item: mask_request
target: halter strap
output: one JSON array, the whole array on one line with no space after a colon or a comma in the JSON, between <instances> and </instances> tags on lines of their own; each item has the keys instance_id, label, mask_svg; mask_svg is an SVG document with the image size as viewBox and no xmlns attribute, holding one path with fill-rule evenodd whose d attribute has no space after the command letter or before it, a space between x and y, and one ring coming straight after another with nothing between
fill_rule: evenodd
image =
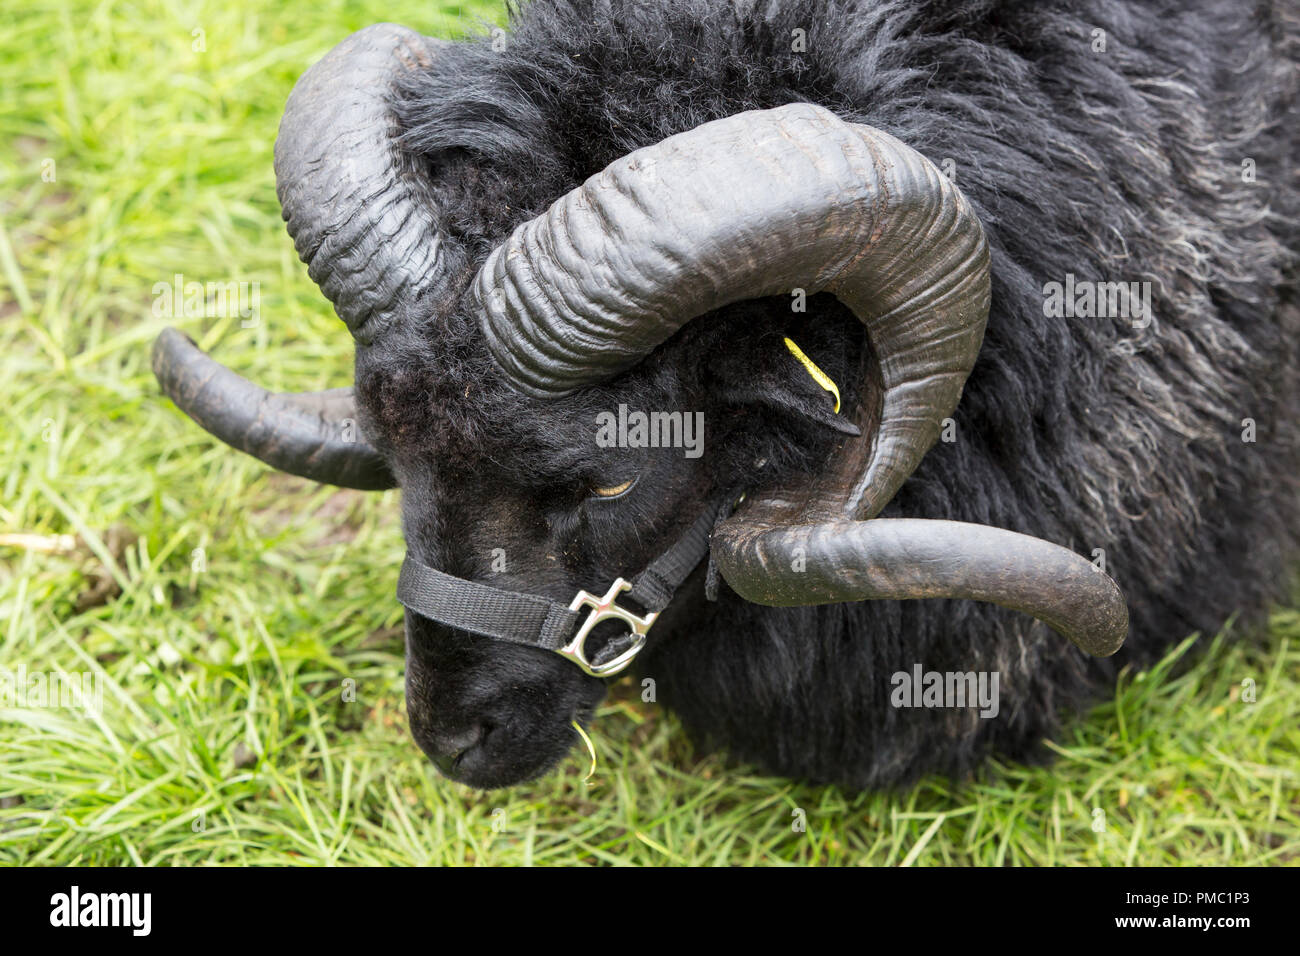
<instances>
[{"instance_id":1,"label":"halter strap","mask_svg":"<svg viewBox=\"0 0 1300 956\"><path fill-rule=\"evenodd\" d=\"M590 675L605 678L623 670L643 647L648 629L708 551L710 534L715 523L732 510L730 495L705 510L680 538L630 582L619 577L602 597L581 590L568 606L539 595L505 590L460 578L424 565L408 552L402 565L397 588L397 598L410 611L454 629L552 651L570 659ZM592 662L585 654L585 640L595 625L606 619L619 619L628 625L631 642L608 641L601 661ZM615 603L621 593L647 610L639 615ZM584 617L581 607L591 608Z\"/></svg>"}]
</instances>

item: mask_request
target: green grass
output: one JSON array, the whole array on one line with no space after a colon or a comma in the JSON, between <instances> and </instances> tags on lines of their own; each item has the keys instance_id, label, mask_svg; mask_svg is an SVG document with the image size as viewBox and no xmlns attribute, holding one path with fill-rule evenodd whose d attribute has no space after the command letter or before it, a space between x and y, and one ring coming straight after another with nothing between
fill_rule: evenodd
<instances>
[{"instance_id":1,"label":"green grass","mask_svg":"<svg viewBox=\"0 0 1300 956\"><path fill-rule=\"evenodd\" d=\"M1047 769L991 764L973 781L930 780L905 793L860 795L768 778L691 750L675 720L622 684L593 728L601 765L589 783L585 753L538 783L486 796L440 780L405 731L399 607L392 594L402 551L395 496L339 492L276 474L209 439L160 396L149 370L148 345L163 324L179 324L228 364L273 389L310 389L346 383L351 365L346 334L297 261L278 214L270 157L279 114L294 78L348 32L384 18L443 35L462 32L474 16L501 17L496 4L376 3L96 3L30 1L0 30L0 400L4 413L0 534L80 535L75 551L54 555L27 544L0 546L0 669L99 674L105 693L100 717L57 708L0 708L0 862L37 864L366 863L618 863L1123 864L1294 863L1300 850L1300 613L1279 610L1264 642L1188 641L1153 672L1125 677L1115 695L1051 745L1059 758ZM259 282L261 322L245 329L238 318L156 318L152 288L177 273L199 280ZM1239 699L1245 678L1255 681L1256 703ZM340 699L345 679L355 681L356 702ZM791 828L801 808L806 831Z\"/></svg>"}]
</instances>

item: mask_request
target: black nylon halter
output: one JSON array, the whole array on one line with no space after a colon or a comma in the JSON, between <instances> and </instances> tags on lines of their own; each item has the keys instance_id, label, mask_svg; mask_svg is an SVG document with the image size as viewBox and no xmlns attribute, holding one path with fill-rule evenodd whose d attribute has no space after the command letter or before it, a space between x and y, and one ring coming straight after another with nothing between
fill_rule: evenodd
<instances>
[{"instance_id":1,"label":"black nylon halter","mask_svg":"<svg viewBox=\"0 0 1300 956\"><path fill-rule=\"evenodd\" d=\"M734 498L730 495L705 510L680 538L630 582L619 577L602 597L581 590L567 606L542 596L500 589L447 574L424 565L408 553L402 565L397 588L397 598L410 611L457 630L553 651L572 661L592 676L609 677L624 669L644 646L646 632L677 590L708 552L710 531L717 522L731 512ZM631 643L607 642L604 659L595 663L585 655L585 640L597 622L617 618L630 626ZM615 603L617 596L623 594L647 610L641 616ZM591 608L584 617L581 607Z\"/></svg>"}]
</instances>

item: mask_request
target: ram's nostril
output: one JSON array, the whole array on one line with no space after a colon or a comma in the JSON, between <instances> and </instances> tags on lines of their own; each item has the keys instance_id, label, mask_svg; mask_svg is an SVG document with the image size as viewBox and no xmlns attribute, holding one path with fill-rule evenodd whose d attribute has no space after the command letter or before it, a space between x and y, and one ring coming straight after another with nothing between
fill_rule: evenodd
<instances>
[{"instance_id":1,"label":"ram's nostril","mask_svg":"<svg viewBox=\"0 0 1300 956\"><path fill-rule=\"evenodd\" d=\"M439 735L433 740L434 746L429 752L431 760L443 775L454 779L457 766L466 753L480 744L486 733L486 728L482 725L477 725L459 734L451 735Z\"/></svg>"}]
</instances>

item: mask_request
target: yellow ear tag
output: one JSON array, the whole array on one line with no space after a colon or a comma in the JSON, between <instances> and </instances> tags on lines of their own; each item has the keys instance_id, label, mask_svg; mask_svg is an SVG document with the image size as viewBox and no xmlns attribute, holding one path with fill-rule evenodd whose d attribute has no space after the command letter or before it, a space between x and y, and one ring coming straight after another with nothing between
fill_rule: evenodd
<instances>
[{"instance_id":1,"label":"yellow ear tag","mask_svg":"<svg viewBox=\"0 0 1300 956\"><path fill-rule=\"evenodd\" d=\"M803 366L816 383L833 395L835 400L834 413L838 414L841 406L840 394L836 385L796 344L791 338L785 336L784 343L791 353Z\"/></svg>"}]
</instances>

